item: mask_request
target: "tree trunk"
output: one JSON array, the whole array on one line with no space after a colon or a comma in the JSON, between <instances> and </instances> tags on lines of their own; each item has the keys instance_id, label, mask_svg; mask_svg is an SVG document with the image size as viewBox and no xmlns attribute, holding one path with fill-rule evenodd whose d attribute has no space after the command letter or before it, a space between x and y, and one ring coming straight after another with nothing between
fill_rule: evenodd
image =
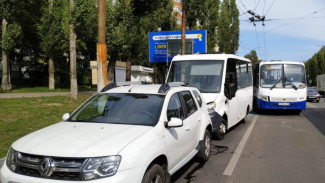
<instances>
[{"instance_id":1,"label":"tree trunk","mask_svg":"<svg viewBox=\"0 0 325 183\"><path fill-rule=\"evenodd\" d=\"M131 81L131 64L130 57L126 63L126 81Z\"/></svg>"},{"instance_id":2,"label":"tree trunk","mask_svg":"<svg viewBox=\"0 0 325 183\"><path fill-rule=\"evenodd\" d=\"M78 91L77 78L76 61L76 35L74 32L74 27L71 23L70 28L70 86L71 98L76 100L78 97Z\"/></svg>"},{"instance_id":3,"label":"tree trunk","mask_svg":"<svg viewBox=\"0 0 325 183\"><path fill-rule=\"evenodd\" d=\"M54 90L55 88L55 77L54 79L55 70L54 66L53 57L54 56L50 55L49 60L49 69L48 67L49 75L49 88L50 90Z\"/></svg>"},{"instance_id":4,"label":"tree trunk","mask_svg":"<svg viewBox=\"0 0 325 183\"><path fill-rule=\"evenodd\" d=\"M50 52L49 57L49 62L48 60L49 64L48 70L49 74L49 88L50 90L54 90L55 88L55 75L54 77L55 71L53 57L53 56ZM53 5L53 0L49 0L49 12L51 13Z\"/></svg>"},{"instance_id":5,"label":"tree trunk","mask_svg":"<svg viewBox=\"0 0 325 183\"><path fill-rule=\"evenodd\" d=\"M70 24L70 38L69 42L70 46L70 90L71 98L77 100L78 96L78 90L77 79L76 60L76 34L74 31L74 24ZM70 0L70 11L73 15L74 9L74 0Z\"/></svg>"},{"instance_id":6,"label":"tree trunk","mask_svg":"<svg viewBox=\"0 0 325 183\"><path fill-rule=\"evenodd\" d=\"M108 83L110 83L114 82L115 69L116 61L111 60L110 62L109 60L108 67Z\"/></svg>"},{"instance_id":7,"label":"tree trunk","mask_svg":"<svg viewBox=\"0 0 325 183\"><path fill-rule=\"evenodd\" d=\"M10 71L8 58L8 54L6 50L4 49L2 49L2 82L1 86L2 90L6 90L7 91L12 89L12 87L10 83L10 77L9 73ZM6 31L6 29L7 23L5 19L3 19L2 24L2 34L5 35ZM2 40L3 42L3 39Z\"/></svg>"}]
</instances>

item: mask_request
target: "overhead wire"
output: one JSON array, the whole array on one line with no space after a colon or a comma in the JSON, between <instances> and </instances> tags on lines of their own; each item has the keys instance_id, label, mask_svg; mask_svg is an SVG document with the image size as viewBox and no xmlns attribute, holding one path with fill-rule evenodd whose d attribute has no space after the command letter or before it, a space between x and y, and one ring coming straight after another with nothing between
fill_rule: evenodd
<instances>
[{"instance_id":1,"label":"overhead wire","mask_svg":"<svg viewBox=\"0 0 325 183\"><path fill-rule=\"evenodd\" d=\"M276 0L273 0L273 1L267 12L266 12L264 16L266 16L270 10L273 5L275 1Z\"/></svg>"},{"instance_id":2,"label":"overhead wire","mask_svg":"<svg viewBox=\"0 0 325 183\"><path fill-rule=\"evenodd\" d=\"M307 19L307 17L315 14L321 11L325 10L325 8L323 8L321 9L311 13L299 18L296 18L292 21L281 25L273 29L266 31L269 32L270 32L278 29L282 27L286 26L299 20L306 19Z\"/></svg>"},{"instance_id":3,"label":"overhead wire","mask_svg":"<svg viewBox=\"0 0 325 183\"><path fill-rule=\"evenodd\" d=\"M265 21L280 21L291 20L295 20L310 19L324 19L325 17L325 16L323 17L306 17L302 18L304 17L296 18L284 18L280 19L282 18L268 19L263 20ZM251 22L251 20L239 20L242 21Z\"/></svg>"},{"instance_id":4,"label":"overhead wire","mask_svg":"<svg viewBox=\"0 0 325 183\"><path fill-rule=\"evenodd\" d=\"M242 2L243 1L239 0L244 8L245 8L246 11L243 11L238 5L239 8L243 13L244 14L247 16L248 19L249 17L246 12L248 12L247 8L246 7Z\"/></svg>"},{"instance_id":5,"label":"overhead wire","mask_svg":"<svg viewBox=\"0 0 325 183\"><path fill-rule=\"evenodd\" d=\"M259 0L257 4L254 9L254 12L258 6L260 2L260 0Z\"/></svg>"},{"instance_id":6,"label":"overhead wire","mask_svg":"<svg viewBox=\"0 0 325 183\"><path fill-rule=\"evenodd\" d=\"M264 61L266 61L266 56L267 58L266 53L266 43L265 39L266 41L265 36L265 26L263 26L263 35L264 41L263 39L264 45Z\"/></svg>"}]
</instances>

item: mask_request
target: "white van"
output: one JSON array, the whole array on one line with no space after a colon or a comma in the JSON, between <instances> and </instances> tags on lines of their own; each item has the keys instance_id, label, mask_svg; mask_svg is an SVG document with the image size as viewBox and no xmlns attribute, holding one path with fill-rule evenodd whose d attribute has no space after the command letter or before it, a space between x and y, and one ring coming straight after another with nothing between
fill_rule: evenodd
<instances>
[{"instance_id":1,"label":"white van","mask_svg":"<svg viewBox=\"0 0 325 183\"><path fill-rule=\"evenodd\" d=\"M248 113L251 111L253 104L253 86L252 69L251 60L230 54L199 54L197 55L182 55L174 57L170 66L166 82L185 82L199 89L204 99L207 103L209 108L209 113L213 123L213 132L218 139L223 139L227 130L242 120L245 121Z\"/></svg>"}]
</instances>

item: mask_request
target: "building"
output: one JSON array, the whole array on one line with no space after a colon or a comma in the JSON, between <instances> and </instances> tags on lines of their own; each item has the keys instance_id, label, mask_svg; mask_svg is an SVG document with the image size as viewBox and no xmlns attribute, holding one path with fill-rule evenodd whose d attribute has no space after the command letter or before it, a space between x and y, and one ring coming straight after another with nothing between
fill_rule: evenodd
<instances>
[{"instance_id":1,"label":"building","mask_svg":"<svg viewBox=\"0 0 325 183\"><path fill-rule=\"evenodd\" d=\"M182 22L182 0L173 0L173 14L176 18L177 24L178 27L181 28Z\"/></svg>"}]
</instances>

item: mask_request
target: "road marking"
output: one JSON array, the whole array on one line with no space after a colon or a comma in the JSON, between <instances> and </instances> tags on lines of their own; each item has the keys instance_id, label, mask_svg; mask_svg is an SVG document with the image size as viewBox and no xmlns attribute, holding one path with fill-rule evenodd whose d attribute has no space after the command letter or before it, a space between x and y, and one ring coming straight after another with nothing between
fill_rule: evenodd
<instances>
[{"instance_id":1,"label":"road marking","mask_svg":"<svg viewBox=\"0 0 325 183\"><path fill-rule=\"evenodd\" d=\"M231 176L238 162L243 150L248 139L250 135L258 117L258 115L254 116L253 120L239 144L230 161L223 174L224 175Z\"/></svg>"},{"instance_id":2,"label":"road marking","mask_svg":"<svg viewBox=\"0 0 325 183\"><path fill-rule=\"evenodd\" d=\"M325 114L321 113L322 112L320 108L319 108L313 104L309 103L307 103L307 107L314 110L318 112L320 112L320 114L323 115Z\"/></svg>"},{"instance_id":3,"label":"road marking","mask_svg":"<svg viewBox=\"0 0 325 183\"><path fill-rule=\"evenodd\" d=\"M317 108L315 105L308 103L307 102L307 106L310 108Z\"/></svg>"}]
</instances>

